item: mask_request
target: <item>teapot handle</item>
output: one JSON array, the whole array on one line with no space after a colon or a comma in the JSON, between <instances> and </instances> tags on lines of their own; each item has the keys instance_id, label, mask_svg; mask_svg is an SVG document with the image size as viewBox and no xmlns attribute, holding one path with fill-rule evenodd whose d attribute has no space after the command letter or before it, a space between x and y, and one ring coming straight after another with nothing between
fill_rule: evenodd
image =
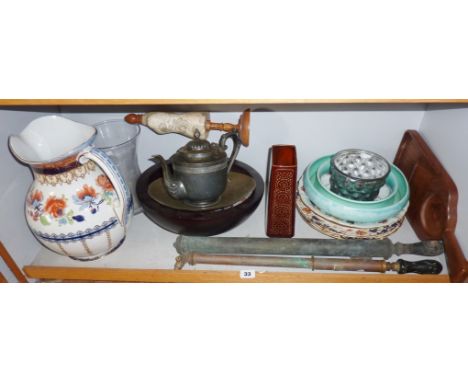
<instances>
[{"instance_id":1,"label":"teapot handle","mask_svg":"<svg viewBox=\"0 0 468 382\"><path fill-rule=\"evenodd\" d=\"M241 141L240 140L237 132L228 132L230 133L223 134L220 139L219 141L219 145L225 150L227 149L226 142L227 139L231 138L233 142L233 147L231 155L229 159L228 165L227 168L228 175L234 162L239 152L240 148Z\"/></svg>"},{"instance_id":2,"label":"teapot handle","mask_svg":"<svg viewBox=\"0 0 468 382\"><path fill-rule=\"evenodd\" d=\"M117 168L108 155L101 150L96 148L92 148L83 151L78 154L77 159L81 164L91 160L99 166L108 177L113 185L117 195L119 203L113 206L118 219L121 225L125 227L129 215L133 209L133 199L128 187Z\"/></svg>"}]
</instances>

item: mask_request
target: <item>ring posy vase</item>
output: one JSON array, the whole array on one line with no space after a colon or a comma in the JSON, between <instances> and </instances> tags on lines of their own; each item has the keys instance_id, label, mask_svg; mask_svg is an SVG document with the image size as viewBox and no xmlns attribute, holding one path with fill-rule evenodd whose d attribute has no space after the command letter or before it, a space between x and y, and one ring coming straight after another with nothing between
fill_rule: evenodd
<instances>
[{"instance_id":1,"label":"ring posy vase","mask_svg":"<svg viewBox=\"0 0 468 382\"><path fill-rule=\"evenodd\" d=\"M92 146L97 133L94 127L75 122L59 116L52 115L41 117L32 121L20 134L9 137L9 147L16 158L31 167L34 179L27 193L25 204L25 211L27 223L36 238L47 248L59 254L78 260L94 260L112 252L121 245L125 238L127 227L133 212L133 203L132 196L119 171L107 155Z\"/></svg>"}]
</instances>

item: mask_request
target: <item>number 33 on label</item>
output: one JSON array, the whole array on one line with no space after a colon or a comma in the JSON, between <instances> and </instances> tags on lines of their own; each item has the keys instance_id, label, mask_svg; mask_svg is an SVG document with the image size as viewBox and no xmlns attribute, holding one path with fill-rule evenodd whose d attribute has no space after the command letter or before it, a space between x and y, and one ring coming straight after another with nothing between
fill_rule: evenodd
<instances>
[{"instance_id":1,"label":"number 33 on label","mask_svg":"<svg viewBox=\"0 0 468 382\"><path fill-rule=\"evenodd\" d=\"M241 270L240 273L240 278L243 279L254 279L256 276L255 270Z\"/></svg>"}]
</instances>

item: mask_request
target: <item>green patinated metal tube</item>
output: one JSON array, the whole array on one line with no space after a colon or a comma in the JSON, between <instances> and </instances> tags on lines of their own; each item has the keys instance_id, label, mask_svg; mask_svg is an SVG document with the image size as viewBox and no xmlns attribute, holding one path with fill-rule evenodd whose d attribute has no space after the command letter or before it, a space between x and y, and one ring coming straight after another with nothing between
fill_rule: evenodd
<instances>
[{"instance_id":1,"label":"green patinated metal tube","mask_svg":"<svg viewBox=\"0 0 468 382\"><path fill-rule=\"evenodd\" d=\"M200 264L231 265L239 265L276 267L297 268L313 269L312 258L296 257L286 257L264 256L252 256L230 255L202 254L192 253L184 260L191 265Z\"/></svg>"},{"instance_id":2,"label":"green patinated metal tube","mask_svg":"<svg viewBox=\"0 0 468 382\"><path fill-rule=\"evenodd\" d=\"M436 256L443 253L443 244L439 241L424 241L408 244L397 243L393 244L389 239L379 240L349 240L327 239L300 239L278 238L253 238L231 237L200 237L179 235L174 245L179 254L192 253L190 252L202 253L257 254L300 256L326 256L358 258L370 258L377 257L388 259L393 255L412 254L426 256Z\"/></svg>"},{"instance_id":3,"label":"green patinated metal tube","mask_svg":"<svg viewBox=\"0 0 468 382\"><path fill-rule=\"evenodd\" d=\"M304 268L312 270L351 271L377 272L382 273L389 271L393 271L403 274L408 273L431 274L439 274L442 270L442 265L438 262L434 260L425 260L413 262L406 261L401 259L395 262L389 262L382 259L355 258L353 259L339 258L301 257L275 256L243 255L227 255L196 253L192 252L178 256L176 260L175 269L179 270L183 268L185 264L194 265L201 264L267 267Z\"/></svg>"}]
</instances>

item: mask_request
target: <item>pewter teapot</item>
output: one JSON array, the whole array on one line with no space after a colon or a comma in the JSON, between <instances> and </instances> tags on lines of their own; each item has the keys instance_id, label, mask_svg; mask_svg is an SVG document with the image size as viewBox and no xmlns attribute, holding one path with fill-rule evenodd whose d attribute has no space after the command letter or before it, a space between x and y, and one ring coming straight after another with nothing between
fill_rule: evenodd
<instances>
[{"instance_id":1,"label":"pewter teapot","mask_svg":"<svg viewBox=\"0 0 468 382\"><path fill-rule=\"evenodd\" d=\"M172 172L165 160L161 155L152 156L151 160L157 163L160 162L162 167L164 184L167 191L173 198L182 200L187 204L202 208L215 204L219 199L226 187L227 183L228 175L240 149L240 141L237 132L230 132L221 136L218 144L210 142L201 138L198 129L195 133L195 138L181 148L171 157L172 167ZM233 148L229 160L226 153L227 147L225 143L230 137L233 141Z\"/></svg>"}]
</instances>

